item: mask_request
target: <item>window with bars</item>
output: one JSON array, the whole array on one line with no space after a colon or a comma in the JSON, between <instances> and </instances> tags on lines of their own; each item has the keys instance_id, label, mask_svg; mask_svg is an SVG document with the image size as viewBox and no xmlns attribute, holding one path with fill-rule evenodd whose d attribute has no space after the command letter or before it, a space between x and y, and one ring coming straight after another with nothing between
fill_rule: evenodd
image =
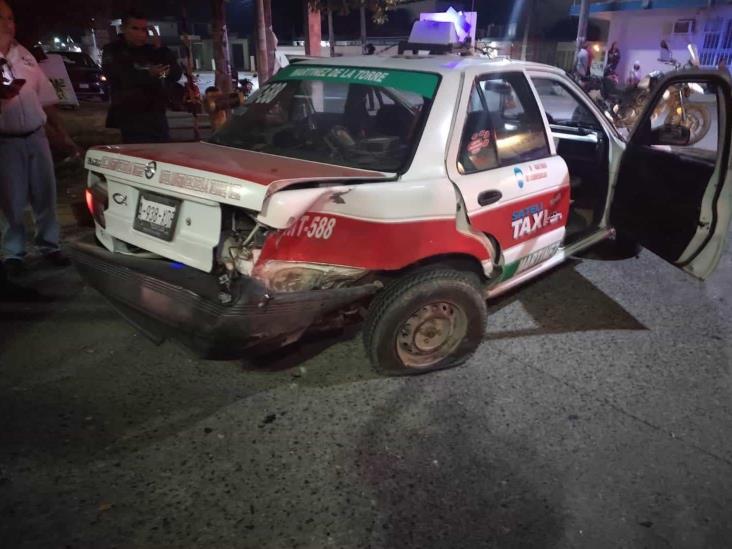
<instances>
[{"instance_id":1,"label":"window with bars","mask_svg":"<svg viewBox=\"0 0 732 549\"><path fill-rule=\"evenodd\" d=\"M718 65L720 61L724 61L729 66L732 62L732 19L728 20L720 18L715 18L707 21L704 30L704 39L700 54L702 66L714 66Z\"/></svg>"}]
</instances>

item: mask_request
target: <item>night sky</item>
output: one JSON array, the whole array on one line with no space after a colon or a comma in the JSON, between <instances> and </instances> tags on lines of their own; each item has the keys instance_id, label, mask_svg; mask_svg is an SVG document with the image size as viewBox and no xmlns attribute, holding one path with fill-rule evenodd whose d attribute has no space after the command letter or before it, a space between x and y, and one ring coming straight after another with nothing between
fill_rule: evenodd
<instances>
[{"instance_id":1,"label":"night sky","mask_svg":"<svg viewBox=\"0 0 732 549\"><path fill-rule=\"evenodd\" d=\"M19 25L26 31L32 30L75 35L92 16L118 17L131 7L138 7L152 19L166 16L181 17L182 5L187 7L190 19L205 21L210 17L210 0L10 0L14 3ZM272 0L274 30L283 42L302 37L303 21L302 0ZM521 18L524 10L519 9L526 0L475 0L480 28L493 24L506 25L513 15ZM254 25L254 0L230 0L228 4L228 20L230 32L243 36L251 36ZM535 0L534 25L539 34L545 29L553 25L567 14L573 0ZM367 31L370 36L388 36L408 34L412 22L406 12L397 10L390 13L390 21L384 25L375 25L368 19ZM335 15L334 26L338 39L356 39L359 34L359 20L357 11L348 16ZM473 0L454 0L455 9L470 9ZM323 34L328 33L324 23Z\"/></svg>"}]
</instances>

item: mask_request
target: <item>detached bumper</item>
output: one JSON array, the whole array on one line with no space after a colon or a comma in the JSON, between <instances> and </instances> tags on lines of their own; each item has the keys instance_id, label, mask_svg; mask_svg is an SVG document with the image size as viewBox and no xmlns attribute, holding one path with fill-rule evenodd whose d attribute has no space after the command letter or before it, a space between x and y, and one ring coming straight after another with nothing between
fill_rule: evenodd
<instances>
[{"instance_id":1,"label":"detached bumper","mask_svg":"<svg viewBox=\"0 0 732 549\"><path fill-rule=\"evenodd\" d=\"M244 351L256 346L277 347L290 342L331 313L337 312L358 301L372 296L381 287L375 283L348 288L267 295L264 285L253 279L242 277L232 286L233 301L226 306L218 302L219 287L213 275L163 260L143 259L110 252L98 244L92 236L71 244L71 254L77 269L86 282L111 302L127 320L158 342L170 337L179 340L204 357L225 359L241 357Z\"/></svg>"}]
</instances>

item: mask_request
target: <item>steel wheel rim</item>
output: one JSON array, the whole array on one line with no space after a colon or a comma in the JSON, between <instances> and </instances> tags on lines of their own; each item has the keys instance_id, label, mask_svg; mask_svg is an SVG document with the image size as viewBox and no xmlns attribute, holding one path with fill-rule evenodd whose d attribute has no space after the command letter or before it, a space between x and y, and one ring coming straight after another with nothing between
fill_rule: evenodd
<instances>
[{"instance_id":1,"label":"steel wheel rim","mask_svg":"<svg viewBox=\"0 0 732 549\"><path fill-rule=\"evenodd\" d=\"M436 301L423 306L414 312L399 328L396 335L396 348L397 354L404 365L410 368L422 369L432 367L448 356L456 349L466 336L468 324L467 316L462 308L453 303L444 301Z\"/></svg>"},{"instance_id":2,"label":"steel wheel rim","mask_svg":"<svg viewBox=\"0 0 732 549\"><path fill-rule=\"evenodd\" d=\"M699 136L704 126L704 122L703 115L696 110L697 109L688 108L685 113L686 117L686 124L685 124L690 131L690 138L692 141L696 140L700 140Z\"/></svg>"}]
</instances>

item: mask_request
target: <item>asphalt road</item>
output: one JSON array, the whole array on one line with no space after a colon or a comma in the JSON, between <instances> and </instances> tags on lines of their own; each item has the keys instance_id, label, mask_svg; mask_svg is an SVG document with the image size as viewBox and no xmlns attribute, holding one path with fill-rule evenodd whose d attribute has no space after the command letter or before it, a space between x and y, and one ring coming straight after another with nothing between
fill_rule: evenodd
<instances>
[{"instance_id":1,"label":"asphalt road","mask_svg":"<svg viewBox=\"0 0 732 549\"><path fill-rule=\"evenodd\" d=\"M155 346L128 326L94 291L84 287L73 271L34 269L25 281L51 300L38 303L0 303L0 543L1 547L204 546L260 548L404 547L728 547L732 538L732 417L730 375L732 328L732 257L728 254L713 279L701 284L645 252L637 259L618 261L581 260L564 266L490 306L490 330L474 359L459 369L411 379L383 378L371 372L359 336L301 346L267 364L199 361L172 343Z\"/></svg>"}]
</instances>

